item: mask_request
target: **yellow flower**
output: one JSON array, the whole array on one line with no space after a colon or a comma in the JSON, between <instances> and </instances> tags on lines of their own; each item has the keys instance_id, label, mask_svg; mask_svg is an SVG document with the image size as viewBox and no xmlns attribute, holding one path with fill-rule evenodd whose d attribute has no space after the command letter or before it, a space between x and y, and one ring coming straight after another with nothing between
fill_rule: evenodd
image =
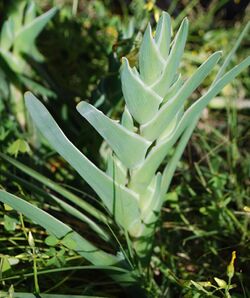
<instances>
[{"instance_id":1,"label":"yellow flower","mask_svg":"<svg viewBox=\"0 0 250 298\"><path fill-rule=\"evenodd\" d=\"M236 257L236 251L233 251L232 254L231 260L227 268L227 274L230 279L234 276L234 264Z\"/></svg>"},{"instance_id":2,"label":"yellow flower","mask_svg":"<svg viewBox=\"0 0 250 298\"><path fill-rule=\"evenodd\" d=\"M151 11L154 7L154 1L150 0L144 5L144 8L149 11Z\"/></svg>"}]
</instances>

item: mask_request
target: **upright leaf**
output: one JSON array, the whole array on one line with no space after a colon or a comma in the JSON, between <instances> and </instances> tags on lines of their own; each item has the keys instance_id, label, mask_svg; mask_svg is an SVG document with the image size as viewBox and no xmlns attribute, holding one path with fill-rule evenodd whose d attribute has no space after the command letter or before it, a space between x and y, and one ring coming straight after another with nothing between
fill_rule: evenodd
<instances>
[{"instance_id":1,"label":"upright leaf","mask_svg":"<svg viewBox=\"0 0 250 298\"><path fill-rule=\"evenodd\" d=\"M188 20L185 18L182 23L174 40L173 45L171 49L171 51L166 63L165 64L164 69L161 75L158 80L153 83L152 88L158 94L163 97L164 97L169 87L172 83L173 79L176 74L180 61L184 51L184 49L186 42L188 30Z\"/></svg>"},{"instance_id":2,"label":"upright leaf","mask_svg":"<svg viewBox=\"0 0 250 298\"><path fill-rule=\"evenodd\" d=\"M141 77L145 84L150 84L154 83L161 73L164 63L165 62L161 55L161 54L153 39L150 24L147 27L146 31L144 34L142 42L139 53L139 68Z\"/></svg>"},{"instance_id":3,"label":"upright leaf","mask_svg":"<svg viewBox=\"0 0 250 298\"><path fill-rule=\"evenodd\" d=\"M147 139L153 141L158 138L165 128L178 112L185 102L185 101L209 74L218 61L221 55L221 52L216 52L209 57L197 70L184 84L173 98L163 105L159 111L154 117L151 121L141 126L141 134Z\"/></svg>"},{"instance_id":4,"label":"upright leaf","mask_svg":"<svg viewBox=\"0 0 250 298\"><path fill-rule=\"evenodd\" d=\"M116 154L123 164L129 168L132 168L142 163L145 157L147 149L148 149L151 143L144 139L139 135L128 130L124 127L118 123L104 115L101 111L97 110L94 106L91 105L86 102L80 102L77 106L77 110L101 135L105 139L112 149Z\"/></svg>"},{"instance_id":5,"label":"upright leaf","mask_svg":"<svg viewBox=\"0 0 250 298\"><path fill-rule=\"evenodd\" d=\"M166 12L162 12L162 14L160 18L156 28L155 39L157 45L163 58L166 60L168 56L170 47L171 39L171 20L170 15Z\"/></svg>"},{"instance_id":6,"label":"upright leaf","mask_svg":"<svg viewBox=\"0 0 250 298\"><path fill-rule=\"evenodd\" d=\"M18 52L28 52L29 49L31 44L33 43L35 39L40 33L46 25L50 19L54 16L57 11L57 10L56 6L45 13L38 17L33 20L33 21L29 22L19 30L16 34L14 48L15 46L14 51L18 50Z\"/></svg>"},{"instance_id":7,"label":"upright leaf","mask_svg":"<svg viewBox=\"0 0 250 298\"><path fill-rule=\"evenodd\" d=\"M90 161L68 140L55 121L41 102L33 95L28 91L25 96L26 105L33 120L37 126L44 135L55 150L71 164L82 177L95 191L103 201L106 206L121 226L133 233L137 233L137 229L140 229L140 215L138 205L138 200L136 194L124 187L116 183L107 175L99 169ZM124 214L126 209L131 210L131 212Z\"/></svg>"},{"instance_id":8,"label":"upright leaf","mask_svg":"<svg viewBox=\"0 0 250 298\"><path fill-rule=\"evenodd\" d=\"M150 120L157 112L160 104L163 99L139 78L130 67L127 59L123 57L123 64L121 74L122 89L125 101L129 111L136 121L142 124Z\"/></svg>"}]
</instances>

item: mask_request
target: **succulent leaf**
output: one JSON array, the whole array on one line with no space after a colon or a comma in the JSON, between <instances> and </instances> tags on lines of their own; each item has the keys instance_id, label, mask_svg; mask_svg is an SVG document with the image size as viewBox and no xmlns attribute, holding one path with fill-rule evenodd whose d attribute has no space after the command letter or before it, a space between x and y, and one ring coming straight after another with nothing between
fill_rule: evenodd
<instances>
[{"instance_id":1,"label":"succulent leaf","mask_svg":"<svg viewBox=\"0 0 250 298\"><path fill-rule=\"evenodd\" d=\"M164 97L168 89L171 85L175 76L181 60L181 58L183 54L188 32L188 20L185 18L182 23L179 29L175 38L169 55L166 63L165 64L164 69L161 75L157 81L153 82L152 89L158 94L162 97Z\"/></svg>"},{"instance_id":2,"label":"succulent leaf","mask_svg":"<svg viewBox=\"0 0 250 298\"><path fill-rule=\"evenodd\" d=\"M141 126L141 133L147 140L153 141L158 138L161 133L178 112L185 102L185 101L209 74L218 61L221 55L221 52L216 52L209 57L197 70L183 85L175 96L161 107L159 111L154 117L153 119L144 125Z\"/></svg>"},{"instance_id":3,"label":"succulent leaf","mask_svg":"<svg viewBox=\"0 0 250 298\"><path fill-rule=\"evenodd\" d=\"M139 69L141 78L144 82L146 84L150 84L154 83L161 73L165 62L152 36L152 32L150 24L149 24L144 34L142 42L139 53Z\"/></svg>"},{"instance_id":4,"label":"succulent leaf","mask_svg":"<svg viewBox=\"0 0 250 298\"><path fill-rule=\"evenodd\" d=\"M138 123L142 124L150 120L157 112L160 104L163 99L158 95L135 74L130 67L127 59L123 57L123 64L121 74L122 85L122 89L125 101L130 113Z\"/></svg>"},{"instance_id":5,"label":"succulent leaf","mask_svg":"<svg viewBox=\"0 0 250 298\"><path fill-rule=\"evenodd\" d=\"M25 96L26 105L33 120L55 150L71 164L71 165L95 191L103 201L108 209L122 227L127 230L132 226L134 231L139 227L140 214L138 204L138 199L136 194L130 190L119 185L111 178L99 169L90 161L67 139L53 118L41 102L33 95L28 91ZM127 209L132 211L127 214L125 211ZM134 224L138 221L138 225Z\"/></svg>"},{"instance_id":6,"label":"succulent leaf","mask_svg":"<svg viewBox=\"0 0 250 298\"><path fill-rule=\"evenodd\" d=\"M170 47L171 39L171 19L169 14L165 12L163 12L158 22L156 29L155 37L155 41L160 51L162 57L166 60L168 56Z\"/></svg>"},{"instance_id":7,"label":"succulent leaf","mask_svg":"<svg viewBox=\"0 0 250 298\"><path fill-rule=\"evenodd\" d=\"M80 102L77 106L77 110L102 136L107 142L115 153L125 166L132 168L142 163L145 157L147 149L148 149L151 143L143 138L139 135L128 130L124 127L118 123L106 116L100 111L93 106L85 102Z\"/></svg>"}]
</instances>

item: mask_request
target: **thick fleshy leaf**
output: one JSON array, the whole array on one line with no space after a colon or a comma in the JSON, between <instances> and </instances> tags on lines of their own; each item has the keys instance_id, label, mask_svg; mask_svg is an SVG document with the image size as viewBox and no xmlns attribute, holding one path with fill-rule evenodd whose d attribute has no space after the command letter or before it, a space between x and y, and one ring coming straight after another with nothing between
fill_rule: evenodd
<instances>
[{"instance_id":1,"label":"thick fleshy leaf","mask_svg":"<svg viewBox=\"0 0 250 298\"><path fill-rule=\"evenodd\" d=\"M36 15L36 5L34 1L30 1L28 4L27 8L25 9L24 24L26 25L30 23L35 19Z\"/></svg>"},{"instance_id":2,"label":"thick fleshy leaf","mask_svg":"<svg viewBox=\"0 0 250 298\"><path fill-rule=\"evenodd\" d=\"M154 242L153 239L154 234L155 230L155 225L159 216L159 206L161 206L160 193L161 195L161 175L162 174L158 173L155 178L154 181L154 191L151 196L147 202L145 200L146 205L143 214L143 219L144 225L140 235L139 236L134 242L134 247L138 255L142 258L147 257L152 248Z\"/></svg>"},{"instance_id":3,"label":"thick fleshy leaf","mask_svg":"<svg viewBox=\"0 0 250 298\"><path fill-rule=\"evenodd\" d=\"M16 32L21 28L22 28L23 19L23 15L25 10L25 5L26 7L27 3L26 1L16 1L15 5L14 5L12 10L11 13L10 18L12 19L14 27L14 32Z\"/></svg>"},{"instance_id":4,"label":"thick fleshy leaf","mask_svg":"<svg viewBox=\"0 0 250 298\"><path fill-rule=\"evenodd\" d=\"M100 265L112 265L120 262L121 260L117 257L113 255L107 253L99 249L93 245L87 240L74 231L68 226L54 217L44 211L29 203L20 198L1 190L0 191L0 201L10 206L17 211L20 212L36 223L43 227L45 229L51 234L55 236L59 239L64 238L67 234L67 236L71 235L71 239L75 242L75 248L74 250L93 264Z\"/></svg>"},{"instance_id":5,"label":"thick fleshy leaf","mask_svg":"<svg viewBox=\"0 0 250 298\"><path fill-rule=\"evenodd\" d=\"M166 12L162 12L162 14L160 18L156 28L155 39L157 45L163 58L166 60L168 56L170 47L171 39L171 20L170 15Z\"/></svg>"},{"instance_id":6,"label":"thick fleshy leaf","mask_svg":"<svg viewBox=\"0 0 250 298\"><path fill-rule=\"evenodd\" d=\"M14 39L14 26L13 22L11 18L8 19L8 20L4 22L2 27L0 41L0 49L5 51L9 51L13 43Z\"/></svg>"},{"instance_id":7,"label":"thick fleshy leaf","mask_svg":"<svg viewBox=\"0 0 250 298\"><path fill-rule=\"evenodd\" d=\"M125 106L124 110L122 115L121 124L122 125L127 129L130 131L133 131L134 129L134 124L133 119L130 113L129 112L128 108Z\"/></svg>"},{"instance_id":8,"label":"thick fleshy leaf","mask_svg":"<svg viewBox=\"0 0 250 298\"><path fill-rule=\"evenodd\" d=\"M139 52L139 69L141 77L141 78L145 83L146 84L151 84L155 82L161 73L165 62L161 55L160 51L156 45L154 40L152 36L151 28L150 24L149 24L144 34L141 46Z\"/></svg>"},{"instance_id":9,"label":"thick fleshy leaf","mask_svg":"<svg viewBox=\"0 0 250 298\"><path fill-rule=\"evenodd\" d=\"M148 149L151 143L144 139L139 135L128 130L124 127L118 123L106 116L100 111L93 106L85 102L81 102L77 105L77 109L80 114L95 128L111 147L123 164L129 168L132 168L142 163L145 157L147 149Z\"/></svg>"},{"instance_id":10,"label":"thick fleshy leaf","mask_svg":"<svg viewBox=\"0 0 250 298\"><path fill-rule=\"evenodd\" d=\"M134 184L138 183L142 186L146 187L153 177L157 169L161 163L164 158L183 132L201 112L208 103L214 97L229 83L236 77L239 73L250 65L250 57L248 57L228 72L209 89L205 95L204 95L191 106L184 114L180 122L173 133L168 137L160 142L155 146L153 147L142 166L136 170L133 174L132 180Z\"/></svg>"},{"instance_id":11,"label":"thick fleshy leaf","mask_svg":"<svg viewBox=\"0 0 250 298\"><path fill-rule=\"evenodd\" d=\"M18 74L20 74L22 71L24 63L22 61L20 64L20 61L17 56L12 54L11 52L3 50L1 50L1 55L7 63L10 68L15 72Z\"/></svg>"},{"instance_id":12,"label":"thick fleshy leaf","mask_svg":"<svg viewBox=\"0 0 250 298\"><path fill-rule=\"evenodd\" d=\"M218 61L221 55L221 52L217 52L212 54L183 85L176 95L176 96L163 105L159 111L151 121L141 126L141 133L147 140L153 141L158 138L160 134L164 131L165 128L178 112L185 102L185 101L209 74Z\"/></svg>"},{"instance_id":13,"label":"thick fleshy leaf","mask_svg":"<svg viewBox=\"0 0 250 298\"><path fill-rule=\"evenodd\" d=\"M172 83L173 79L176 74L184 49L187 37L188 31L188 20L185 18L182 23L174 40L172 48L166 63L165 64L164 69L161 75L155 83L151 86L154 91L162 97L166 95L168 89Z\"/></svg>"},{"instance_id":14,"label":"thick fleshy leaf","mask_svg":"<svg viewBox=\"0 0 250 298\"><path fill-rule=\"evenodd\" d=\"M61 130L53 118L41 102L33 95L28 91L25 96L26 105L33 120L39 129L44 135L55 150L71 164L71 165L94 190L102 200L117 222L125 229L130 231L130 233L137 233L137 230L140 229L140 215L138 205L138 200L137 195L128 189L119 185L115 182L107 175L99 169L80 152L67 138ZM125 210L130 210L130 212L125 212Z\"/></svg>"},{"instance_id":15,"label":"thick fleshy leaf","mask_svg":"<svg viewBox=\"0 0 250 298\"><path fill-rule=\"evenodd\" d=\"M134 73L130 67L127 59L123 57L123 64L121 74L122 89L125 101L130 113L138 123L142 124L152 119L152 118L157 112L160 104L163 99L159 96L150 88L137 76Z\"/></svg>"},{"instance_id":16,"label":"thick fleshy leaf","mask_svg":"<svg viewBox=\"0 0 250 298\"><path fill-rule=\"evenodd\" d=\"M14 51L23 52L27 52L37 36L38 36L43 29L51 18L54 16L58 9L54 7L45 13L38 17L21 28L16 34L14 47Z\"/></svg>"},{"instance_id":17,"label":"thick fleshy leaf","mask_svg":"<svg viewBox=\"0 0 250 298\"><path fill-rule=\"evenodd\" d=\"M175 82L171 85L166 94L164 97L164 98L162 102L162 106L164 104L172 98L177 94L179 90L182 86L184 82L184 81L181 76L181 74L180 74Z\"/></svg>"},{"instance_id":18,"label":"thick fleshy leaf","mask_svg":"<svg viewBox=\"0 0 250 298\"><path fill-rule=\"evenodd\" d=\"M171 135L175 129L178 125L183 115L184 111L184 107L181 107L169 124L167 126L163 132L159 137L157 140L157 144Z\"/></svg>"},{"instance_id":19,"label":"thick fleshy leaf","mask_svg":"<svg viewBox=\"0 0 250 298\"><path fill-rule=\"evenodd\" d=\"M150 190L149 194L147 193L148 194L144 196L142 195L140 199L142 207L141 206L142 214L142 218L143 222L147 224L149 223L148 219L150 214L155 211L154 207L156 203L158 197L160 193L161 179L161 173L158 172L153 178L149 186L149 190Z\"/></svg>"}]
</instances>

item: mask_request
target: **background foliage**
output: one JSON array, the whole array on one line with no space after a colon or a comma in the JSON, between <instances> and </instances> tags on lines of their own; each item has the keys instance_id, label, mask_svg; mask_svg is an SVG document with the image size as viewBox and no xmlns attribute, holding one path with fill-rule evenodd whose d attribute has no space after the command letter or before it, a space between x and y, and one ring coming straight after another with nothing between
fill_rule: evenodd
<instances>
[{"instance_id":1,"label":"background foliage","mask_svg":"<svg viewBox=\"0 0 250 298\"><path fill-rule=\"evenodd\" d=\"M119 70L122 56L126 56L131 63L136 63L138 47L147 22L155 23L162 9L167 10L173 17L175 29L184 16L188 15L191 25L185 57L182 68L186 76L190 75L198 64L213 51L222 49L225 54L229 52L248 21L249 9L246 1L147 1L140 0L127 1L69 1L36 1L36 14L40 15L56 5L60 6L58 11L35 41L40 54L38 59L30 50L19 55L25 65L20 72L11 69L0 51L0 151L12 155L20 161L67 189L71 186L70 191L90 203L95 204L92 191L56 153L41 139L24 112L25 123L12 111L17 99L21 102L24 91L30 90L41 97L59 124L75 145L98 165L103 166L98 150L102 140L76 112L75 105L81 100L87 100L115 118L121 111L121 96ZM180 164L162 212L162 219L158 226L151 267L146 288L149 297L206 297L211 289L197 283L201 281L210 282L220 287L213 277L227 280L227 267L231 259L232 252L236 250L235 273L232 283L236 286L231 292L233 297L246 297L250 296L249 245L250 192L249 113L249 77L246 70L216 98L205 112ZM30 230L35 240L38 271L48 270L38 277L41 292L71 294L99 295L109 297L124 297L126 290L118 287L102 271L86 270L79 271L78 266L87 264L62 242L56 245L43 230L7 207L2 205L0 216L1 231L0 240L1 288L7 292L13 284L15 291L34 291L33 279L34 273L30 257L34 253L25 233ZM25 198L53 214L83 233L93 241L97 241L82 222L66 218L61 208L43 198L45 192L54 192L1 158L0 167L0 187ZM0 1L1 33L5 21L16 12L20 16L19 6L22 1ZM235 64L249 54L249 34L244 39L231 64ZM218 290L215 297L226 297L223 290ZM74 266L74 270L64 271L69 266ZM207 78L204 88L212 82ZM204 93L202 88L195 96Z\"/></svg>"}]
</instances>

